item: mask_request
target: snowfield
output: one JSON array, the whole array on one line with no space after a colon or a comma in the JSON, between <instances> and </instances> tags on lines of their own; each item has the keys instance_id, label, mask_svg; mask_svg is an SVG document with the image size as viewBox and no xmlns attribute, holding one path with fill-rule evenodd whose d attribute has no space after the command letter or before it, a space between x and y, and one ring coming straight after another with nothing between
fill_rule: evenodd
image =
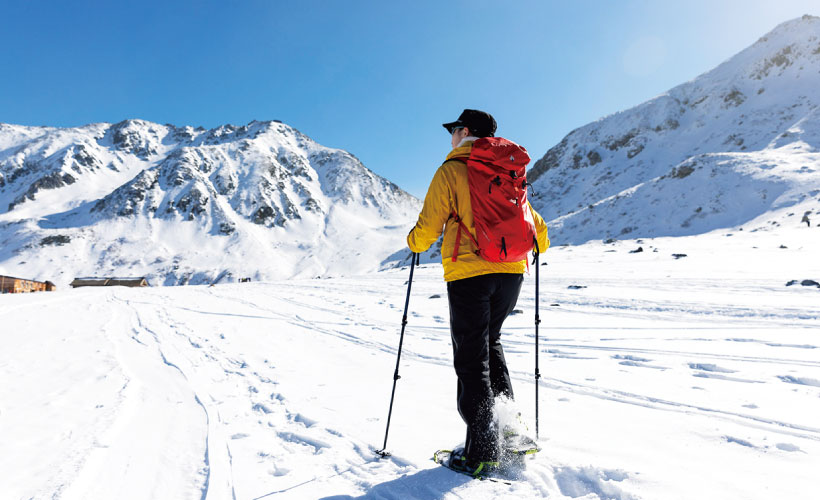
<instances>
[{"instance_id":1,"label":"snowfield","mask_svg":"<svg viewBox=\"0 0 820 500\"><path fill-rule=\"evenodd\" d=\"M416 272L388 447L394 456L380 460L373 452L382 446L408 275L407 267L358 277L141 289L82 289L0 297L0 499L143 499L398 498L767 499L815 499L820 443L820 287L800 285L804 279L820 280L820 228L794 225L757 233L723 230L700 236L623 241L550 248L541 267L540 442L543 449L509 485L473 480L432 463L433 451L463 442L464 427L456 411L446 292L440 265L424 264ZM528 276L515 314L506 321L503 337L519 409L534 431L534 273Z\"/></svg>"}]
</instances>

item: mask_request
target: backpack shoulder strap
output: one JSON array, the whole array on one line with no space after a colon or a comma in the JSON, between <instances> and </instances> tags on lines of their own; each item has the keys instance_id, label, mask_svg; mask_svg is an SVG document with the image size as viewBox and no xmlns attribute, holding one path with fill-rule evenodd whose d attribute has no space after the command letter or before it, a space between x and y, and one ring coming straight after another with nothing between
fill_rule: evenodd
<instances>
[{"instance_id":1,"label":"backpack shoulder strap","mask_svg":"<svg viewBox=\"0 0 820 500\"><path fill-rule=\"evenodd\" d=\"M452 157L445 160L442 165L443 165L451 161L458 161L466 164L468 159L471 157L467 156L454 156L456 157Z\"/></svg>"},{"instance_id":2,"label":"backpack shoulder strap","mask_svg":"<svg viewBox=\"0 0 820 500\"><path fill-rule=\"evenodd\" d=\"M460 216L454 211L450 214L450 218L454 220L458 225L458 227L452 258L452 262L457 262L462 232L466 233L475 247L476 248L475 253L480 255L480 248L476 239L463 222ZM465 155L461 156L457 156L446 159L444 163L451 161L459 161L466 164L468 159L470 158L470 155Z\"/></svg>"}]
</instances>

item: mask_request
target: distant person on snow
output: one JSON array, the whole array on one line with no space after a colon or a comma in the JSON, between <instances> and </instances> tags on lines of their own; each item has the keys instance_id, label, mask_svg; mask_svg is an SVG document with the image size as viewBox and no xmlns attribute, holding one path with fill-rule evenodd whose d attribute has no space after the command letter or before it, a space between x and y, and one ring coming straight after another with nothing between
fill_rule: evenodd
<instances>
[{"instance_id":1,"label":"distant person on snow","mask_svg":"<svg viewBox=\"0 0 820 500\"><path fill-rule=\"evenodd\" d=\"M805 222L807 225L807 227L811 227L810 225L810 221L808 216L808 212L806 213L804 213L804 215L802 218L801 222Z\"/></svg>"},{"instance_id":2,"label":"distant person on snow","mask_svg":"<svg viewBox=\"0 0 820 500\"><path fill-rule=\"evenodd\" d=\"M466 109L455 122L442 124L451 135L452 149L443 165L435 172L417 222L407 238L408 247L415 253L425 252L443 233L442 258L450 311L450 323L455 369L457 376L457 404L459 412L467 427L465 447L459 454L453 453L452 459L460 460L464 469L475 473L498 464L499 454L499 429L494 429L493 416L494 399L502 395L512 399L513 392L500 338L500 330L505 319L513 310L518 298L527 266L526 258L512 262L494 262L483 259L475 244L477 235L471 201L466 160L478 138L494 137L496 126L494 118L486 112ZM543 253L548 247L547 227L542 217L527 203L526 207L517 206L519 211L531 213L539 250ZM530 160L523 148L508 142L524 153L524 165Z\"/></svg>"}]
</instances>

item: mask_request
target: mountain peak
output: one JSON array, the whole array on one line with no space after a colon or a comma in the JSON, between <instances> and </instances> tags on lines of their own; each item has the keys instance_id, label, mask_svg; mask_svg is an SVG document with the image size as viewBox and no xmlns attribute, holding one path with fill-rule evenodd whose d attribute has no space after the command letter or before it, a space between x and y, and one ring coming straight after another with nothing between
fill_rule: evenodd
<instances>
[{"instance_id":1,"label":"mountain peak","mask_svg":"<svg viewBox=\"0 0 820 500\"><path fill-rule=\"evenodd\" d=\"M806 14L803 16L786 21L778 25L768 33L759 39L757 43L765 43L770 40L783 36L795 37L804 32L813 33L813 30L820 28L820 17Z\"/></svg>"}]
</instances>

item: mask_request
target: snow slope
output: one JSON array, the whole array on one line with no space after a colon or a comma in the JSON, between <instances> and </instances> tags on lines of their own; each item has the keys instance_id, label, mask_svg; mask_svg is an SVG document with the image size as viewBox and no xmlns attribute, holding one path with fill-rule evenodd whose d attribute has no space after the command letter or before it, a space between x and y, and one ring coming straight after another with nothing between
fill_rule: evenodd
<instances>
[{"instance_id":1,"label":"snow slope","mask_svg":"<svg viewBox=\"0 0 820 500\"><path fill-rule=\"evenodd\" d=\"M402 237L413 224L421 202L366 168L349 152L323 147L293 128L278 122L255 122L239 127L228 125L209 130L130 120L115 124L95 124L69 129L0 125L0 273L55 282L64 287L76 276L101 275L147 276L153 284L199 284L245 277L279 279L297 276L338 275L376 270L386 257L400 248Z\"/></svg>"},{"instance_id":2,"label":"snow slope","mask_svg":"<svg viewBox=\"0 0 820 500\"><path fill-rule=\"evenodd\" d=\"M536 162L527 176L537 194L530 199L546 220L552 220L551 231L558 243L580 243L594 239L692 235L720 228L747 226L762 228L771 223L793 223L807 213L820 213L820 53L820 17L805 16L782 24L743 51L716 68L649 101L574 130Z\"/></svg>"},{"instance_id":3,"label":"snow slope","mask_svg":"<svg viewBox=\"0 0 820 500\"><path fill-rule=\"evenodd\" d=\"M752 233L748 231L551 248L542 267L540 429L542 450L509 485L474 481L433 464L432 451L457 445L465 432L456 410L446 295L439 265L424 265L416 272L388 447L394 457L378 460L372 452L382 446L408 271L407 267L357 277L142 289L83 289L0 297L0 471L0 499L86 499L439 498L728 499L816 499L816 472L820 457L820 287L785 284L791 280L820 279L817 265L820 231L803 226ZM515 314L506 321L503 338L519 407L533 429L533 275L529 275Z\"/></svg>"}]
</instances>

